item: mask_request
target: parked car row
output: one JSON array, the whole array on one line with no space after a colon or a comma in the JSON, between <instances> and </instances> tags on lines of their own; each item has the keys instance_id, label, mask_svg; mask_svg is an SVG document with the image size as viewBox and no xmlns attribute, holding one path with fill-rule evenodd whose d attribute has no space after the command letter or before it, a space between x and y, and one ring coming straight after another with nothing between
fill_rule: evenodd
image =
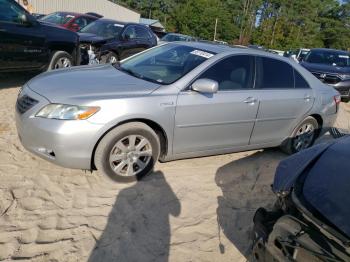
<instances>
[{"instance_id":1,"label":"parked car row","mask_svg":"<svg viewBox=\"0 0 350 262\"><path fill-rule=\"evenodd\" d=\"M49 71L54 69L70 67L74 65L104 63L114 63L129 56L154 46L158 44L155 36L149 27L140 24L124 23L118 21L100 18L95 13L85 14L80 14L64 12L53 13L38 20L21 7L18 3L12 0L0 0L0 71L33 70Z\"/></svg>"}]
</instances>

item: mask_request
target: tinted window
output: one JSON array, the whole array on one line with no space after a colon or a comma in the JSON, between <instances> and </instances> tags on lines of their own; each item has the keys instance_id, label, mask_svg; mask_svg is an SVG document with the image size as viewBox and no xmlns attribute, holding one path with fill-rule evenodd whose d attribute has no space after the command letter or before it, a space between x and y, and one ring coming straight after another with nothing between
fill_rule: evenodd
<instances>
[{"instance_id":1,"label":"tinted window","mask_svg":"<svg viewBox=\"0 0 350 262\"><path fill-rule=\"evenodd\" d=\"M124 25L113 22L101 20L97 20L93 22L87 25L87 26L80 30L80 32L85 33L89 33L106 38L113 38L118 36L124 27Z\"/></svg>"},{"instance_id":2,"label":"tinted window","mask_svg":"<svg viewBox=\"0 0 350 262\"><path fill-rule=\"evenodd\" d=\"M89 23L87 19L83 17L80 17L78 18L73 22L78 25L80 29L83 28L89 24Z\"/></svg>"},{"instance_id":3,"label":"tinted window","mask_svg":"<svg viewBox=\"0 0 350 262\"><path fill-rule=\"evenodd\" d=\"M24 11L17 5L14 2L6 0L0 0L0 21L14 23L23 23L22 16L25 15L25 11Z\"/></svg>"},{"instance_id":4,"label":"tinted window","mask_svg":"<svg viewBox=\"0 0 350 262\"><path fill-rule=\"evenodd\" d=\"M258 57L257 60L260 66L258 67L259 77L258 75L259 88L268 89L278 88L276 89L284 88L294 88L294 78L293 69L288 63L275 59L270 58Z\"/></svg>"},{"instance_id":5,"label":"tinted window","mask_svg":"<svg viewBox=\"0 0 350 262\"><path fill-rule=\"evenodd\" d=\"M129 26L125 31L124 36L126 36L130 39L132 39L136 38L136 31L134 26Z\"/></svg>"},{"instance_id":6,"label":"tinted window","mask_svg":"<svg viewBox=\"0 0 350 262\"><path fill-rule=\"evenodd\" d=\"M230 90L245 89L252 88L253 77L254 67L254 58L250 56L244 55L239 55L226 58L219 62L214 65L200 76L199 78L206 78L217 81L219 84L219 90Z\"/></svg>"},{"instance_id":7,"label":"tinted window","mask_svg":"<svg viewBox=\"0 0 350 262\"><path fill-rule=\"evenodd\" d=\"M294 69L295 83L295 88L310 88L309 84L306 81L302 76L302 75L295 70Z\"/></svg>"},{"instance_id":8,"label":"tinted window","mask_svg":"<svg viewBox=\"0 0 350 262\"><path fill-rule=\"evenodd\" d=\"M136 38L141 38L146 39L150 38L150 34L149 33L147 30L147 29L140 27L136 27L135 34L136 32Z\"/></svg>"},{"instance_id":9,"label":"tinted window","mask_svg":"<svg viewBox=\"0 0 350 262\"><path fill-rule=\"evenodd\" d=\"M62 13L57 12L46 16L40 19L46 22L48 22L56 24L65 24L69 22L70 21L75 18L75 16L70 14Z\"/></svg>"}]
</instances>

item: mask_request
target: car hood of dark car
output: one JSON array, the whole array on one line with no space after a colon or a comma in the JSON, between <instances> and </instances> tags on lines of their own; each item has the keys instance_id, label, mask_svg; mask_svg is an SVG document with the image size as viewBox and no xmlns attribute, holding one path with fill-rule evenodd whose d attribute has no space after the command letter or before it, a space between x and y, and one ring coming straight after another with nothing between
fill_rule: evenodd
<instances>
[{"instance_id":1,"label":"car hood of dark car","mask_svg":"<svg viewBox=\"0 0 350 262\"><path fill-rule=\"evenodd\" d=\"M312 72L318 72L336 74L350 74L350 67L340 67L331 65L323 64L309 63L304 61L300 63L303 67Z\"/></svg>"},{"instance_id":2,"label":"car hood of dark car","mask_svg":"<svg viewBox=\"0 0 350 262\"><path fill-rule=\"evenodd\" d=\"M93 44L100 43L104 43L111 39L110 38L106 38L99 36L96 35L91 33L77 33L79 34L79 38L81 43L89 43Z\"/></svg>"},{"instance_id":3,"label":"car hood of dark car","mask_svg":"<svg viewBox=\"0 0 350 262\"><path fill-rule=\"evenodd\" d=\"M109 99L125 97L146 95L157 89L160 85L137 78L118 70L111 65L100 65L96 66L81 66L68 69L55 70L55 71L44 73L34 78L28 82L28 87L33 91L45 97L52 103L72 103L78 101L89 101L101 99Z\"/></svg>"}]
</instances>

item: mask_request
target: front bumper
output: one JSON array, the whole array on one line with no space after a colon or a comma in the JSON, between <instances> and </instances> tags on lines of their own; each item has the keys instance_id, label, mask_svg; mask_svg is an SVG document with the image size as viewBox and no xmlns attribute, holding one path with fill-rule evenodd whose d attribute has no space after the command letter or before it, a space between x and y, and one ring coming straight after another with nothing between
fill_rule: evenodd
<instances>
[{"instance_id":1,"label":"front bumper","mask_svg":"<svg viewBox=\"0 0 350 262\"><path fill-rule=\"evenodd\" d=\"M73 120L69 121L61 120L47 119L34 116L41 108L50 102L27 87L23 90L21 95L27 95L40 102L22 114L16 108L16 125L19 138L23 146L29 151L50 162L67 168L86 169L91 169L91 158L94 147L98 140L97 135L102 126L101 125L93 124L86 120Z\"/></svg>"}]
</instances>

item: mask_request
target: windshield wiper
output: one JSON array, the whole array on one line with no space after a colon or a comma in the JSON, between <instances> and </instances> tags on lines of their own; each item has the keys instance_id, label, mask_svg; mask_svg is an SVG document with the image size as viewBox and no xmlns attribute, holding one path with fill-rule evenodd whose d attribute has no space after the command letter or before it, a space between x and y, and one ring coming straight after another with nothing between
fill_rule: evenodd
<instances>
[{"instance_id":1,"label":"windshield wiper","mask_svg":"<svg viewBox=\"0 0 350 262\"><path fill-rule=\"evenodd\" d=\"M114 64L114 66L116 69L126 73L137 78L145 80L150 82L160 84L164 84L160 82L150 78L146 77L145 76L135 72L130 69L127 69L120 66L122 65L118 62L119 63Z\"/></svg>"}]
</instances>

